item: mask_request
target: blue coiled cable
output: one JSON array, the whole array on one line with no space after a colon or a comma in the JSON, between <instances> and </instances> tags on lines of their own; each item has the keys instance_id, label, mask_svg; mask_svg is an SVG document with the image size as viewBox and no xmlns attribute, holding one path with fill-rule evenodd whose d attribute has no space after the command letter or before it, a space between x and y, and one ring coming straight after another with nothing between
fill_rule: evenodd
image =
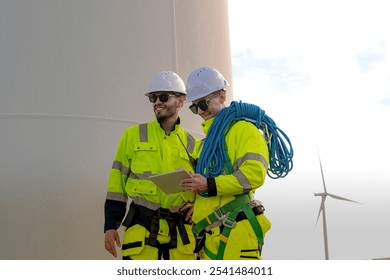
<instances>
[{"instance_id":1,"label":"blue coiled cable","mask_svg":"<svg viewBox=\"0 0 390 280\"><path fill-rule=\"evenodd\" d=\"M225 136L231 126L235 121L244 120L254 123L258 129L262 130L268 146L270 161L267 172L268 176L274 179L286 177L293 167L293 150L290 139L282 130L278 128L272 118L266 115L264 110L255 105L241 102L232 101L229 107L222 109L215 118L203 143L203 148L197 164L196 172L203 175L208 178L221 175L225 167L230 175L233 171L228 155L225 140ZM207 194L202 195L207 196Z\"/></svg>"}]
</instances>

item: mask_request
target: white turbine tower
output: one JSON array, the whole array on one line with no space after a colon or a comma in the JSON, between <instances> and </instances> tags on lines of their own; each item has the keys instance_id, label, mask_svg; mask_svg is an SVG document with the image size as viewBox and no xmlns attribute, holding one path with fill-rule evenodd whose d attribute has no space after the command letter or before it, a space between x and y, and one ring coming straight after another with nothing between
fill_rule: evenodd
<instances>
[{"instance_id":1,"label":"white turbine tower","mask_svg":"<svg viewBox=\"0 0 390 280\"><path fill-rule=\"evenodd\" d=\"M317 224L322 211L323 225L324 246L325 248L325 260L329 260L328 242L327 229L326 219L325 206L325 201L327 196L331 197L335 199L358 203L358 202L345 198L328 193L326 188L323 170L320 156L318 151L318 153L320 166L324 191L325 192L319 193L314 193L315 196L320 196L321 198L321 203L317 219Z\"/></svg>"}]
</instances>

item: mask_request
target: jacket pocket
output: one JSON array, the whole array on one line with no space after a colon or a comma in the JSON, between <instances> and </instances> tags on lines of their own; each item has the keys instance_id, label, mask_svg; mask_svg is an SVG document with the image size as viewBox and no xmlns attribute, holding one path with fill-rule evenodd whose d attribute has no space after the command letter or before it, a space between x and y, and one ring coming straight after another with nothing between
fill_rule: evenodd
<instances>
[{"instance_id":1,"label":"jacket pocket","mask_svg":"<svg viewBox=\"0 0 390 280\"><path fill-rule=\"evenodd\" d=\"M192 231L192 226L187 224L184 225L190 242L191 243L184 245L181 237L179 231L177 231L178 241L178 245L177 247L179 251L183 254L194 254L195 244L195 238Z\"/></svg>"},{"instance_id":2,"label":"jacket pocket","mask_svg":"<svg viewBox=\"0 0 390 280\"><path fill-rule=\"evenodd\" d=\"M127 229L124 235L122 249L122 255L124 256L128 256L140 254L144 248L145 244L146 230L145 228L137 224Z\"/></svg>"},{"instance_id":3,"label":"jacket pocket","mask_svg":"<svg viewBox=\"0 0 390 280\"><path fill-rule=\"evenodd\" d=\"M269 231L271 227L271 223L268 219L268 218L263 214L261 215L256 216L257 220L258 220L261 227L264 235Z\"/></svg>"},{"instance_id":4,"label":"jacket pocket","mask_svg":"<svg viewBox=\"0 0 390 280\"><path fill-rule=\"evenodd\" d=\"M157 193L157 187L153 182L149 180L129 179L127 182L126 190L130 196L133 195L137 195L135 196L141 195L141 196L145 195L150 196L155 196Z\"/></svg>"},{"instance_id":5,"label":"jacket pocket","mask_svg":"<svg viewBox=\"0 0 390 280\"><path fill-rule=\"evenodd\" d=\"M133 156L132 160L131 167L132 172L136 173L144 173L145 171L149 171L155 173L156 170L160 161L158 159L159 155L157 145L152 143L146 142L138 142L133 148Z\"/></svg>"}]
</instances>

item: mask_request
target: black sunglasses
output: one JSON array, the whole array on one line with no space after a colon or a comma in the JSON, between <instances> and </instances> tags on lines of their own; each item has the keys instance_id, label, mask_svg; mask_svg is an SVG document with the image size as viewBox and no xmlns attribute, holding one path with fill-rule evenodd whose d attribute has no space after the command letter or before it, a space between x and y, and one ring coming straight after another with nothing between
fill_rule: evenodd
<instances>
[{"instance_id":1,"label":"black sunglasses","mask_svg":"<svg viewBox=\"0 0 390 280\"><path fill-rule=\"evenodd\" d=\"M176 97L179 95L172 93L174 94L168 93L164 93L157 95L155 94L149 95L149 100L151 103L155 103L157 100L158 99L162 102L167 102L171 96L176 96Z\"/></svg>"},{"instance_id":2,"label":"black sunglasses","mask_svg":"<svg viewBox=\"0 0 390 280\"><path fill-rule=\"evenodd\" d=\"M203 99L201 100L196 104L192 104L189 108L194 114L198 114L198 108L199 108L203 111L207 110L208 108L208 104L210 100L218 96L219 91L218 93L211 97L207 99Z\"/></svg>"}]
</instances>

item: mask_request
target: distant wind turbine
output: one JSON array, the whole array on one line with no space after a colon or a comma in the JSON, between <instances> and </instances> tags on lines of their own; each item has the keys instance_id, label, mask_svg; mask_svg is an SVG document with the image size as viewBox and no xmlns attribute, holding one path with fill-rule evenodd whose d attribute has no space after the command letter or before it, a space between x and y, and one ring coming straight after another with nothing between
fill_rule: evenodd
<instances>
[{"instance_id":1,"label":"distant wind turbine","mask_svg":"<svg viewBox=\"0 0 390 280\"><path fill-rule=\"evenodd\" d=\"M331 197L335 199L358 203L358 202L345 198L328 193L326 188L323 170L320 155L318 151L318 153L322 178L322 179L324 190L324 192L320 193L314 193L315 196L321 196L321 203L317 219L317 224L322 211L323 225L324 244L325 248L325 260L329 260L328 242L327 229L326 220L325 205L325 201L327 196Z\"/></svg>"}]
</instances>

